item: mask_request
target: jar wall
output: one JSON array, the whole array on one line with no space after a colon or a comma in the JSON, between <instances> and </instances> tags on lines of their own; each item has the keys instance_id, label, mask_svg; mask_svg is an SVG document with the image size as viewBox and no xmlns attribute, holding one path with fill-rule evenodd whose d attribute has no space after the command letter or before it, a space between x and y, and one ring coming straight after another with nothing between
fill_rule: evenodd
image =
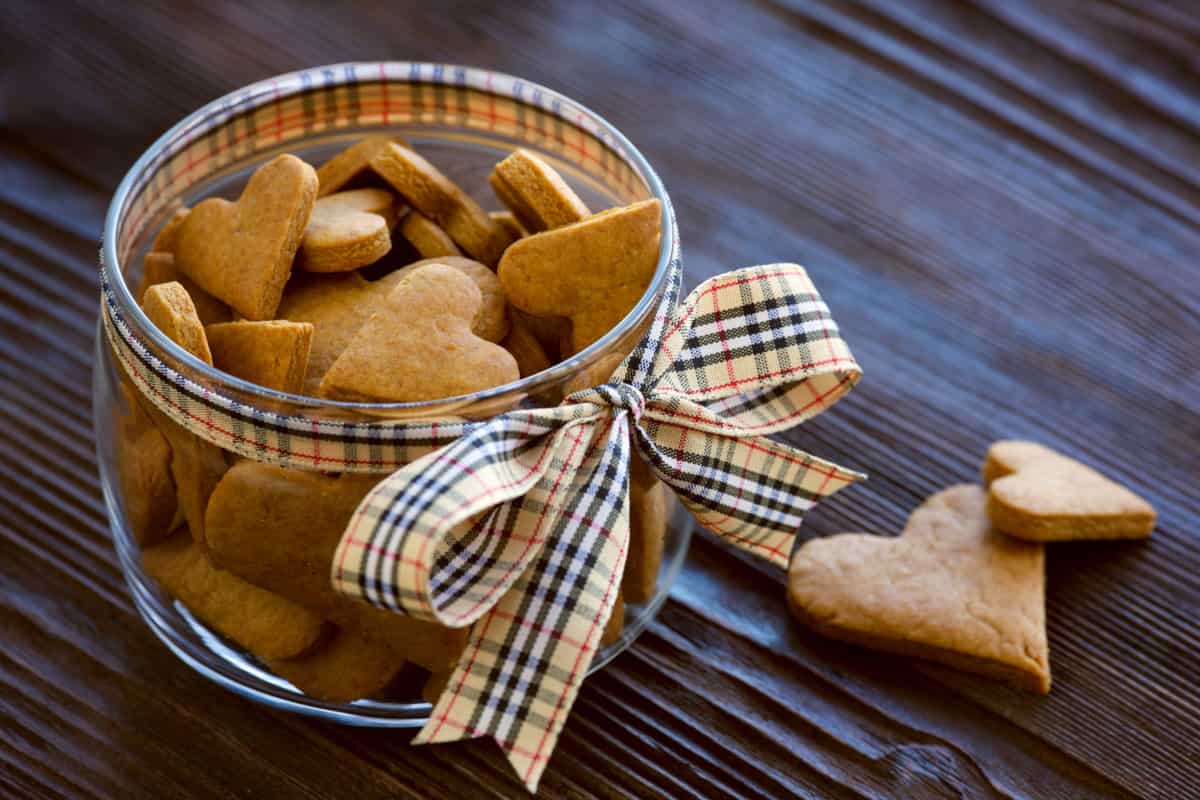
<instances>
[{"instance_id":1,"label":"jar wall","mask_svg":"<svg viewBox=\"0 0 1200 800\"><path fill-rule=\"evenodd\" d=\"M465 632L415 628L394 615L332 595L326 568L350 511L380 475L341 475L288 470L251 463L184 430L135 390L102 331L98 329L94 378L94 410L98 458L117 554L140 612L161 640L196 669L233 690L274 706L355 724L419 727L429 711L420 691L427 675L448 669ZM357 138L382 132L380 126L359 124L309 131L276 146L252 146L194 180L167 182L172 190L146 200L153 178L127 179L113 202L119 218L108 233L121 232L108 257L117 272L116 300L150 356L199 386L255 408L296 417L376 422L381 419L486 418L517 406L556 405L564 394L600 381L640 337L665 286L663 263L640 312L626 319L615 334L545 374L484 395L424 404L348 404L286 395L249 386L192 359L151 330L128 289L139 282L141 261L158 226L177 207L211 195L235 197L252 169L278 151L288 151L316 164ZM487 196L486 177L492 165L518 145L536 150L555 165L595 211L659 193L635 170L616 182L611 162L566 159L563 146L571 132L545 136L544 148L524 134L484 131L467 116L415 113L407 123L385 129L403 136L478 199ZM692 522L682 507L647 475L639 475L632 496L637 569L628 574L621 625L613 624L592 667L598 669L633 640L662 604L686 551ZM332 691L304 694L280 675L305 683L304 658L353 634L418 667L354 703ZM229 610L179 602L159 584L175 581L180 586L215 581L245 581L239 591L285 623L291 637L263 637L231 620ZM230 544L228 518L238 498L255 511L245 526L265 532L253 558ZM186 126L161 140L133 171L166 168L168 152L202 135ZM166 572L144 553L168 546L199 551L184 573ZM285 555L271 548L269 535L306 527L304 547ZM206 528L211 517L221 538L210 542ZM664 259L674 232L664 226ZM272 568L260 564L266 552L278 559ZM231 123L218 117L206 124L218 128ZM369 669L357 688L372 687ZM258 592L281 596L280 603ZM142 192L136 200L121 193Z\"/></svg>"}]
</instances>

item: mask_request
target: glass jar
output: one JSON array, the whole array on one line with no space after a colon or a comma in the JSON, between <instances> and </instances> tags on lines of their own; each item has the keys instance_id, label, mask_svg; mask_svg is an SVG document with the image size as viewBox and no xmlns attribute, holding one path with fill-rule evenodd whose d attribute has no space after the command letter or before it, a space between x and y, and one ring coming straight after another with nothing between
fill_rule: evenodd
<instances>
[{"instance_id":1,"label":"glass jar","mask_svg":"<svg viewBox=\"0 0 1200 800\"><path fill-rule=\"evenodd\" d=\"M288 74L246 87L204 106L167 132L136 162L117 189L106 217L102 258L107 267L110 302L149 355L204 390L254 409L312 421L367 422L455 418L485 419L514 407L557 403L565 392L605 380L617 353L627 353L639 337L664 292L677 248L671 204L663 186L643 157L616 129L587 109L548 89L505 75L450 65L389 62L334 65ZM209 196L236 197L251 171L274 156L287 151L316 166L354 141L382 133L399 134L486 207L491 194L486 181L493 165L519 146L532 150L552 164L592 209L600 209L655 197L663 204L661 248L656 273L645 295L620 324L590 347L535 376L471 395L421 403L357 403L328 401L265 389L221 372L184 351L153 326L140 309L130 287L138 285L142 260L159 228L176 209ZM98 461L116 552L138 610L157 636L186 663L226 688L274 707L356 725L421 727L431 709L416 690L393 687L389 694L350 702L329 702L305 695L243 649L210 629L145 573L135 528L147 521L141 489L124 494L122 476L147 467L134 461L128 441L129 386L123 386L123 371L101 326L97 333L93 396ZM691 532L691 518L667 491L667 527L655 588L639 601L626 603L624 630L598 652L591 668L596 671L633 642L662 605L685 555ZM173 435L191 436L196 447L216 451L218 472L237 458L179 429Z\"/></svg>"}]
</instances>

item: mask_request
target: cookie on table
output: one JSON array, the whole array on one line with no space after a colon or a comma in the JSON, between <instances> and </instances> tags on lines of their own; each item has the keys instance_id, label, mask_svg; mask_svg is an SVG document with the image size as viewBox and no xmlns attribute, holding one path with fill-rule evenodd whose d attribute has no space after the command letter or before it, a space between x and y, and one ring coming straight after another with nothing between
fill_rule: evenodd
<instances>
[{"instance_id":1,"label":"cookie on table","mask_svg":"<svg viewBox=\"0 0 1200 800\"><path fill-rule=\"evenodd\" d=\"M994 528L1015 537L1042 542L1090 539L1136 539L1151 536L1157 517L1152 506L1133 492L1089 467L1040 444L1026 441L999 441L990 447L983 469L983 479L988 488L988 513Z\"/></svg>"},{"instance_id":2,"label":"cookie on table","mask_svg":"<svg viewBox=\"0 0 1200 800\"><path fill-rule=\"evenodd\" d=\"M1016 687L1045 695L1051 688L1044 606L1044 550L1041 544L1020 541L993 530L988 520L986 491L977 485L959 485L934 494L912 513L900 538L848 533L805 542L794 555L789 569L788 602L795 616L808 627L830 637L881 650L925 658L1007 682Z\"/></svg>"}]
</instances>

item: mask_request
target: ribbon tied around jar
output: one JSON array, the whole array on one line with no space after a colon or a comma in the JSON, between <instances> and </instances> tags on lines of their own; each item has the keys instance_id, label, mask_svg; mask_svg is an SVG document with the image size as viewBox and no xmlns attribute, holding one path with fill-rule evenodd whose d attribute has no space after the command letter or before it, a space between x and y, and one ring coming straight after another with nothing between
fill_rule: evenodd
<instances>
[{"instance_id":1,"label":"ribbon tied around jar","mask_svg":"<svg viewBox=\"0 0 1200 800\"><path fill-rule=\"evenodd\" d=\"M678 304L680 269L676 260L649 330L604 384L574 392L555 407L510 410L485 421L352 423L281 416L219 395L170 368L146 348L121 317L105 274L105 330L116 354L140 390L167 415L208 441L247 457L285 467L345 471L390 472L362 501L345 530L330 570L336 591L387 609L454 627L470 627L468 644L415 744L489 736L495 739L530 792L535 789L599 643L620 586L630 539L628 494L631 458L641 458L708 530L737 547L785 568L803 515L819 501L864 476L769 438L824 411L851 389L862 373L805 269L792 263L747 267L706 280Z\"/></svg>"}]
</instances>

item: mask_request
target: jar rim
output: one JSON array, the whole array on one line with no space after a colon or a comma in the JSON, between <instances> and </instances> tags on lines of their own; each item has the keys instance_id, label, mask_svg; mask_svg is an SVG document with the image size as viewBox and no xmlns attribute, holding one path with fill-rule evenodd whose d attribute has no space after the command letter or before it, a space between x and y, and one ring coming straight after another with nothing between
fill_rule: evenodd
<instances>
[{"instance_id":1,"label":"jar rim","mask_svg":"<svg viewBox=\"0 0 1200 800\"><path fill-rule=\"evenodd\" d=\"M344 62L285 73L250 84L208 102L172 126L142 153L118 184L106 214L101 253L103 264L109 265L110 286L121 314L152 344L197 375L247 396L276 404L354 412L416 411L471 404L515 392L533 393L567 379L595 361L652 311L678 257L678 237L672 204L660 178L643 155L621 131L596 112L552 89L508 74L459 65L390 61L386 62ZM464 395L420 401L367 403L326 399L272 389L237 377L206 363L178 345L148 319L127 285L117 247L118 233L125 220L127 202L135 184L180 137L194 128L203 130L213 116L235 104L283 98L306 90L313 74L342 76L339 86L381 81L401 85L415 81L458 87L464 78L470 87L495 96L514 97L498 88L519 85L541 100L538 105L543 113L555 115L572 125L592 124L594 133L631 167L661 205L659 258L652 278L645 292L618 324L589 346L545 370L515 381Z\"/></svg>"}]
</instances>

